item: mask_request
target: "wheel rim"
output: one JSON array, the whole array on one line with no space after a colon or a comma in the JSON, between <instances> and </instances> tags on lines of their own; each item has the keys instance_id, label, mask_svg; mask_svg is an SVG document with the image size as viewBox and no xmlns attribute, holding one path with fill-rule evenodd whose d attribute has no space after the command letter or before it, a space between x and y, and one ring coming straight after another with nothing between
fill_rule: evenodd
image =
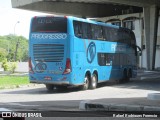
<instances>
[{"instance_id":1,"label":"wheel rim","mask_svg":"<svg viewBox=\"0 0 160 120\"><path fill-rule=\"evenodd\" d=\"M92 86L95 87L96 87L97 83L97 80L95 74L92 79Z\"/></svg>"},{"instance_id":2,"label":"wheel rim","mask_svg":"<svg viewBox=\"0 0 160 120\"><path fill-rule=\"evenodd\" d=\"M89 85L88 77L85 77L85 80L84 85L85 89L88 89Z\"/></svg>"}]
</instances>

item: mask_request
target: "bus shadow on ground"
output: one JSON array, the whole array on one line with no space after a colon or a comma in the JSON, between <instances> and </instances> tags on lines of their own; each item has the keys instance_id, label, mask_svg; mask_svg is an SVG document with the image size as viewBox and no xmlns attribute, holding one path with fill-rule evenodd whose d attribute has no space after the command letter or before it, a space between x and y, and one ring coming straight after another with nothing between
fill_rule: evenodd
<instances>
[{"instance_id":1,"label":"bus shadow on ground","mask_svg":"<svg viewBox=\"0 0 160 120\"><path fill-rule=\"evenodd\" d=\"M22 90L18 89L12 91L4 92L0 92L3 94L57 94L70 93L74 92L83 91L78 87L70 87L66 89L63 90L55 89L51 91L46 90L46 88L45 87L41 87L41 88L25 89Z\"/></svg>"},{"instance_id":2,"label":"bus shadow on ground","mask_svg":"<svg viewBox=\"0 0 160 120\"><path fill-rule=\"evenodd\" d=\"M124 88L134 89L147 90L160 91L160 79L147 79L145 80L130 80L130 82L121 84L116 84L111 87L121 88L123 88L126 89Z\"/></svg>"}]
</instances>

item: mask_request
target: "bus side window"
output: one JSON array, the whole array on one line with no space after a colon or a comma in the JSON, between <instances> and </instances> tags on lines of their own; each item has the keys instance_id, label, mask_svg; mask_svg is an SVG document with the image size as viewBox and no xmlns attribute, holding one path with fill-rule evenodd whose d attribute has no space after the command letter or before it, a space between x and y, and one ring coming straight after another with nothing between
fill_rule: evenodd
<instances>
[{"instance_id":1,"label":"bus side window","mask_svg":"<svg viewBox=\"0 0 160 120\"><path fill-rule=\"evenodd\" d=\"M93 39L92 36L92 31L91 24L88 23L87 26L87 38L89 39Z\"/></svg>"},{"instance_id":2,"label":"bus side window","mask_svg":"<svg viewBox=\"0 0 160 120\"><path fill-rule=\"evenodd\" d=\"M106 66L106 54L104 53L98 53L98 64L101 66Z\"/></svg>"},{"instance_id":3,"label":"bus side window","mask_svg":"<svg viewBox=\"0 0 160 120\"><path fill-rule=\"evenodd\" d=\"M86 38L87 40L87 24L86 23L82 23L83 36L83 38Z\"/></svg>"},{"instance_id":4,"label":"bus side window","mask_svg":"<svg viewBox=\"0 0 160 120\"><path fill-rule=\"evenodd\" d=\"M74 21L74 32L76 37L82 38L82 23L77 21Z\"/></svg>"},{"instance_id":5,"label":"bus side window","mask_svg":"<svg viewBox=\"0 0 160 120\"><path fill-rule=\"evenodd\" d=\"M103 40L103 34L102 27L97 25L92 25L93 39L99 40Z\"/></svg>"},{"instance_id":6,"label":"bus side window","mask_svg":"<svg viewBox=\"0 0 160 120\"><path fill-rule=\"evenodd\" d=\"M131 45L131 38L132 40L131 35L131 31L127 31L127 44Z\"/></svg>"},{"instance_id":7,"label":"bus side window","mask_svg":"<svg viewBox=\"0 0 160 120\"><path fill-rule=\"evenodd\" d=\"M103 40L106 41L106 37L105 28L104 26L101 27L102 29Z\"/></svg>"},{"instance_id":8,"label":"bus side window","mask_svg":"<svg viewBox=\"0 0 160 120\"><path fill-rule=\"evenodd\" d=\"M122 42L124 42L123 37L123 33L121 29L119 29L118 32L118 39L119 37L118 42L124 43Z\"/></svg>"},{"instance_id":9,"label":"bus side window","mask_svg":"<svg viewBox=\"0 0 160 120\"><path fill-rule=\"evenodd\" d=\"M132 32L128 31L130 30L124 29L123 33L124 31L124 43L129 44L127 45L131 45L131 38L130 33Z\"/></svg>"},{"instance_id":10,"label":"bus side window","mask_svg":"<svg viewBox=\"0 0 160 120\"><path fill-rule=\"evenodd\" d=\"M108 27L104 27L103 30L104 28L104 37L106 41L111 41L110 39L110 35L111 36L109 31L110 31Z\"/></svg>"},{"instance_id":11,"label":"bus side window","mask_svg":"<svg viewBox=\"0 0 160 120\"><path fill-rule=\"evenodd\" d=\"M132 31L130 35L131 37L131 45L136 45L136 40L135 36L133 32Z\"/></svg>"},{"instance_id":12,"label":"bus side window","mask_svg":"<svg viewBox=\"0 0 160 120\"><path fill-rule=\"evenodd\" d=\"M118 42L119 40L118 33L118 29L112 28L112 31L113 41Z\"/></svg>"},{"instance_id":13,"label":"bus side window","mask_svg":"<svg viewBox=\"0 0 160 120\"><path fill-rule=\"evenodd\" d=\"M110 41L116 42L119 41L118 33L118 29L113 28L109 28L108 30L109 40Z\"/></svg>"},{"instance_id":14,"label":"bus side window","mask_svg":"<svg viewBox=\"0 0 160 120\"><path fill-rule=\"evenodd\" d=\"M112 28L110 28L109 33L110 38L109 41L114 41L114 32Z\"/></svg>"}]
</instances>

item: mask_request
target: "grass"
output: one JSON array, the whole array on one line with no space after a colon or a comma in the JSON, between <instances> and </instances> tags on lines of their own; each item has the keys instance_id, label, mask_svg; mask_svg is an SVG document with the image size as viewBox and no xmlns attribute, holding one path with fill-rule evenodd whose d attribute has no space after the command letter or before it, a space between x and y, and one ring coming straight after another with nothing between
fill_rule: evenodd
<instances>
[{"instance_id":1,"label":"grass","mask_svg":"<svg viewBox=\"0 0 160 120\"><path fill-rule=\"evenodd\" d=\"M29 82L28 78L29 80L28 76L21 76L23 77L17 76L0 76L0 89L10 88L8 89L13 88L17 88L22 85L26 85L30 83Z\"/></svg>"}]
</instances>

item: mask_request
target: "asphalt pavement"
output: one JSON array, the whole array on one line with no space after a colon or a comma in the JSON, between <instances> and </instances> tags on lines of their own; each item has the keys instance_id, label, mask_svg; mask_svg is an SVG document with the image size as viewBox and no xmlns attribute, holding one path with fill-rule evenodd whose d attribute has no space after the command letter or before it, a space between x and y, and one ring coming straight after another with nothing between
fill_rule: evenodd
<instances>
[{"instance_id":1,"label":"asphalt pavement","mask_svg":"<svg viewBox=\"0 0 160 120\"><path fill-rule=\"evenodd\" d=\"M145 97L129 98L114 98L108 99L110 98L97 99L91 100L81 101L79 105L79 109L83 110L92 111L96 110L97 111L133 111L150 112L152 111L160 113L160 92L156 93L147 93L149 94ZM133 78L132 80L136 79L137 80L149 80L153 79L153 83L155 79L159 79L160 81L160 72L158 71L149 71L139 70L138 73L137 78Z\"/></svg>"},{"instance_id":2,"label":"asphalt pavement","mask_svg":"<svg viewBox=\"0 0 160 120\"><path fill-rule=\"evenodd\" d=\"M154 112L151 117L156 119L156 115L160 115L160 98L159 94L160 89L159 85L160 81L160 72L156 71L147 71L139 70L137 78L131 80L131 82L124 84L108 85L110 84L99 86L97 89L93 90L80 91L77 89L69 89L66 91L55 91L52 93L48 93L43 85L29 86L24 87L11 90L1 90L0 95L1 95L0 100L0 106L3 108L7 108L13 110L23 110L48 111L46 110L53 111L62 111L70 113L71 112L82 111L86 112L87 111L106 111L107 113L114 110L116 114L111 114L116 116L121 119L120 113L126 112L129 116L128 112L138 112L141 116L140 112L144 113L144 112L148 114ZM84 116L83 112L77 114ZM114 116L108 118L110 119L114 119ZM156 92L155 96L151 94ZM86 113L90 115L95 115L90 113ZM100 114L101 118L103 117L103 114ZM26 73L21 75L27 75ZM97 119L96 117L91 119ZM124 115L126 114L121 114Z\"/></svg>"}]
</instances>

